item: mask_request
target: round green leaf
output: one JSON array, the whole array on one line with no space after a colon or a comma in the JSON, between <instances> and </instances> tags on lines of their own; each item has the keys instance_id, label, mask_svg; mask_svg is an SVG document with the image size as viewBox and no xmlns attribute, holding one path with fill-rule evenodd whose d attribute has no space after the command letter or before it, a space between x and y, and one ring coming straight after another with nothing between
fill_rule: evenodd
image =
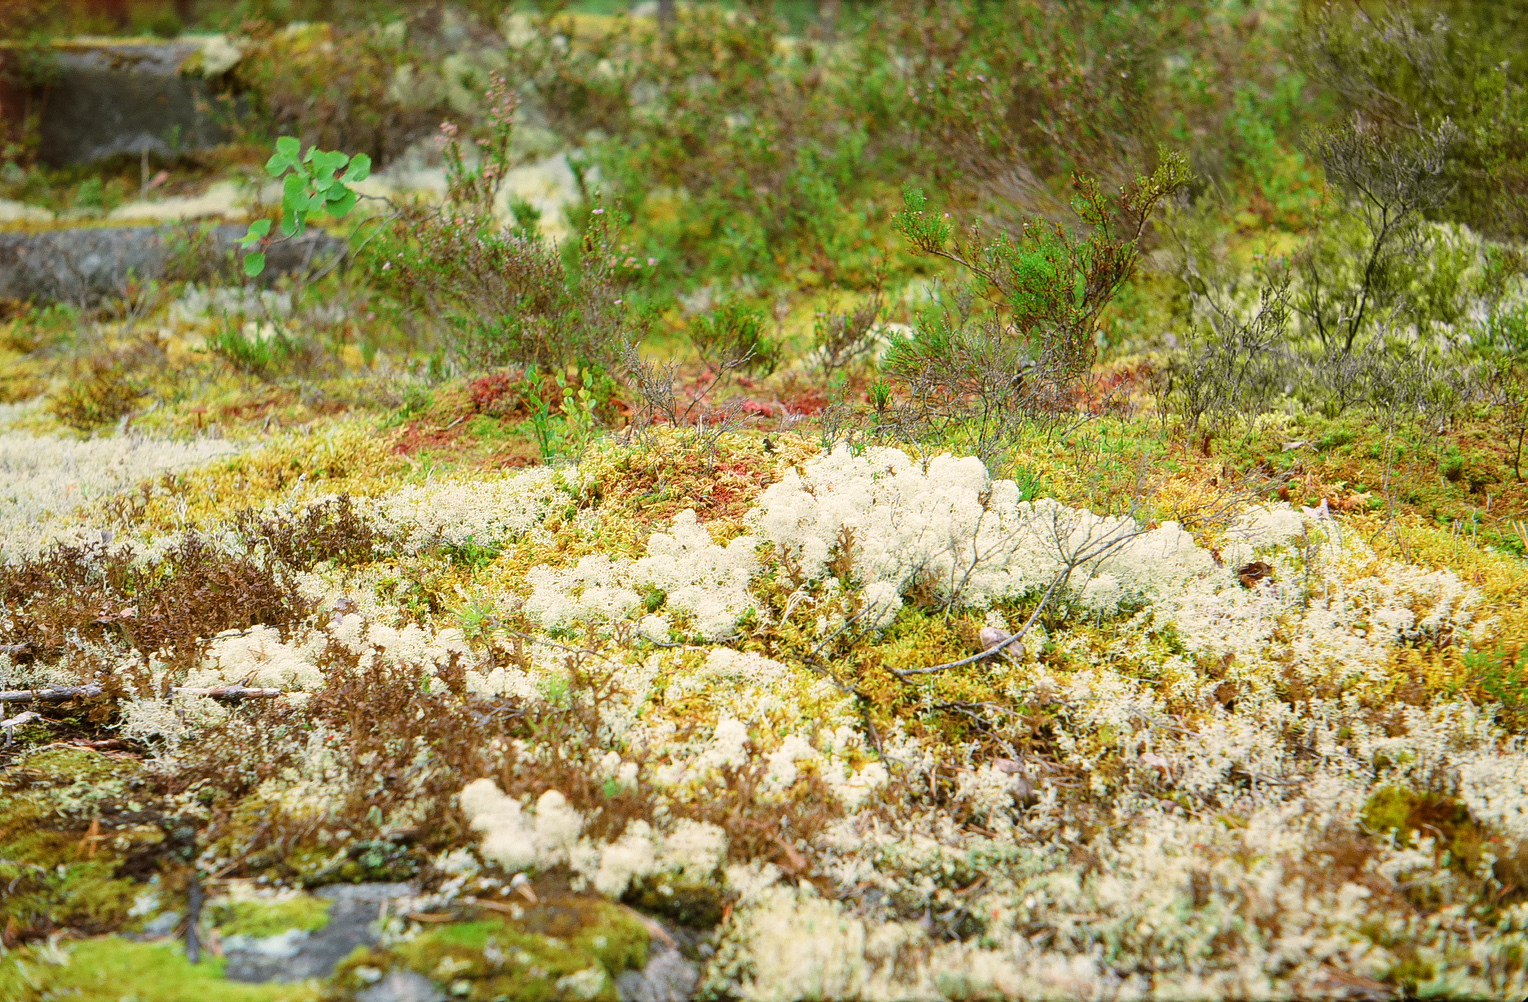
<instances>
[{"instance_id":1,"label":"round green leaf","mask_svg":"<svg viewBox=\"0 0 1528 1002\"><path fill-rule=\"evenodd\" d=\"M329 215L334 218L340 218L344 216L353 208L357 201L356 193L345 188L339 197L331 197L325 207Z\"/></svg>"},{"instance_id":2,"label":"round green leaf","mask_svg":"<svg viewBox=\"0 0 1528 1002\"><path fill-rule=\"evenodd\" d=\"M350 166L343 179L348 183L356 183L366 180L369 176L371 168L371 160L367 154L358 154L350 160Z\"/></svg>"}]
</instances>

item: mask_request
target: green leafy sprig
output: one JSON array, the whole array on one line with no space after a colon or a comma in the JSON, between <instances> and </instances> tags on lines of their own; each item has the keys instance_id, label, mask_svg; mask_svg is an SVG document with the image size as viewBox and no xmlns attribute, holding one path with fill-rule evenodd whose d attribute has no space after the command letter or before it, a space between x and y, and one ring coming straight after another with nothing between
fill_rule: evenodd
<instances>
[{"instance_id":1,"label":"green leafy sprig","mask_svg":"<svg viewBox=\"0 0 1528 1002\"><path fill-rule=\"evenodd\" d=\"M365 154L350 155L335 151L321 151L315 145L302 154L300 141L293 137L281 137L276 140L276 150L264 168L271 177L283 181L281 228L282 239L294 239L302 235L311 214L323 212L335 219L343 218L354 208L359 195L349 186L369 178L372 160ZM275 239L270 237L271 219L254 220L239 244L245 250L244 269L248 277L258 276L265 267L265 250Z\"/></svg>"}]
</instances>

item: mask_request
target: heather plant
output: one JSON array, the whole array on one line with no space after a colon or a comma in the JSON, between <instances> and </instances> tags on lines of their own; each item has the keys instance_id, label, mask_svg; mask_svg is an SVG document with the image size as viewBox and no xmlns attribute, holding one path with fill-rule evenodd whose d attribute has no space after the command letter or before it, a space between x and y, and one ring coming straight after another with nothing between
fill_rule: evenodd
<instances>
[{"instance_id":1,"label":"heather plant","mask_svg":"<svg viewBox=\"0 0 1528 1002\"><path fill-rule=\"evenodd\" d=\"M1523 481L1523 445L1528 433L1528 311L1520 305L1514 309L1500 310L1487 317L1479 327L1490 383L1490 394L1499 410L1510 450L1513 474L1519 482Z\"/></svg>"},{"instance_id":2,"label":"heather plant","mask_svg":"<svg viewBox=\"0 0 1528 1002\"><path fill-rule=\"evenodd\" d=\"M1448 5L1396 4L1372 12L1360 7L1326 2L1306 6L1300 19L1296 48L1307 70L1347 113L1360 115L1391 143L1430 142L1441 127L1452 130L1447 159L1439 165L1443 191L1431 210L1495 236L1520 237L1528 230L1528 175L1524 157L1528 150L1523 111L1528 96L1523 71L1513 58L1512 46L1524 26L1522 12L1511 5L1468 2Z\"/></svg>"},{"instance_id":3,"label":"heather plant","mask_svg":"<svg viewBox=\"0 0 1528 1002\"><path fill-rule=\"evenodd\" d=\"M934 320L922 323L914 337L896 337L888 349L883 367L910 387L912 419L947 429L969 422L974 425L977 454L989 459L1021 420L1070 411L1073 387L1089 369L1096 355L1102 313L1135 270L1141 240L1156 208L1190 183L1187 162L1169 153L1149 178L1141 174L1109 200L1094 179L1080 175L1074 179L1078 195L1073 206L1086 231L1077 234L1058 224L1030 220L1017 235L986 237L974 226L965 242L953 237L953 226L930 209L921 190L908 188L895 224L916 252L949 260L974 276L970 287L956 291ZM984 310L977 307L977 295L991 296L995 306Z\"/></svg>"},{"instance_id":4,"label":"heather plant","mask_svg":"<svg viewBox=\"0 0 1528 1002\"><path fill-rule=\"evenodd\" d=\"M765 333L766 320L763 311L733 299L722 303L708 314L700 314L690 320L687 333L702 360L714 368L740 368L746 371L767 376L780 365L782 346Z\"/></svg>"},{"instance_id":5,"label":"heather plant","mask_svg":"<svg viewBox=\"0 0 1528 1002\"><path fill-rule=\"evenodd\" d=\"M881 289L877 287L862 303L848 311L831 310L819 313L814 320L812 339L813 356L825 379L832 381L834 377L873 352L878 344L877 324L886 308Z\"/></svg>"},{"instance_id":6,"label":"heather plant","mask_svg":"<svg viewBox=\"0 0 1528 1002\"><path fill-rule=\"evenodd\" d=\"M1359 118L1338 130L1317 132L1312 139L1313 150L1341 199L1333 222L1312 237L1290 265L1300 280L1293 293L1293 309L1324 348L1347 356L1366 327L1402 302L1415 272L1415 260L1431 251L1429 233L1423 225L1425 214L1439 206L1450 190L1442 170L1455 132L1446 124L1416 139L1389 140L1375 133ZM1343 223L1358 231L1357 240L1342 240Z\"/></svg>"},{"instance_id":7,"label":"heather plant","mask_svg":"<svg viewBox=\"0 0 1528 1002\"><path fill-rule=\"evenodd\" d=\"M1288 339L1288 308L1281 290L1264 290L1257 312L1246 322L1233 313L1212 313L1203 324L1185 336L1179 350L1154 376L1159 412L1164 422L1172 411L1182 416L1184 434L1191 437L1203 423L1216 431L1242 424L1250 428L1258 416L1269 410L1297 371L1298 360L1290 354Z\"/></svg>"},{"instance_id":8,"label":"heather plant","mask_svg":"<svg viewBox=\"0 0 1528 1002\"><path fill-rule=\"evenodd\" d=\"M511 160L511 140L517 100L502 78L495 78L486 99L489 110L485 134L477 144L476 164L469 164L460 128L452 122L442 126L448 189L440 206L413 205L400 209L389 239L376 253L381 277L405 304L422 309L442 326L455 363L464 367L489 367L514 363L555 368L607 360L623 339L641 336L644 320L626 301L622 290L642 276L644 268L623 243L620 225L602 202L590 208L586 227L567 253L530 228L505 229L494 212Z\"/></svg>"}]
</instances>

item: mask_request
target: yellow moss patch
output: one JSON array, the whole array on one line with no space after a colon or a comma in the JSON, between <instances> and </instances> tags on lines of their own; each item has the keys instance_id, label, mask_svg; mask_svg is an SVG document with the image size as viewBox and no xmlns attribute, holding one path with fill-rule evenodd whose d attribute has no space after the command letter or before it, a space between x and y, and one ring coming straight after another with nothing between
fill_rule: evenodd
<instances>
[{"instance_id":1,"label":"yellow moss patch","mask_svg":"<svg viewBox=\"0 0 1528 1002\"><path fill-rule=\"evenodd\" d=\"M624 970L639 968L647 961L648 930L630 911L600 899L566 895L546 898L535 905L513 905L513 914L486 913L480 920L425 927L419 935L388 950L359 951L343 963L332 979L337 991L361 989L379 980L389 969L408 969L424 975L455 997L475 1002L509 999L525 1002L553 1002L571 997L591 1002L616 1002L615 977Z\"/></svg>"},{"instance_id":2,"label":"yellow moss patch","mask_svg":"<svg viewBox=\"0 0 1528 1002\"><path fill-rule=\"evenodd\" d=\"M125 854L155 846L164 838L158 827L116 818L125 812L139 812L144 806L138 796L140 767L137 762L111 759L91 751L55 749L27 756L0 774L0 875L9 889L0 899L0 923L9 923L12 933L66 927L95 931L115 929L130 921L129 914L142 887L131 880L113 876Z\"/></svg>"},{"instance_id":3,"label":"yellow moss patch","mask_svg":"<svg viewBox=\"0 0 1528 1002\"><path fill-rule=\"evenodd\" d=\"M0 997L13 1002L38 1002L66 999L76 1002L197 1002L316 1002L320 994L314 982L254 985L225 980L222 959L205 956L199 964L191 965L180 944L165 942L138 943L112 937L20 947L0 960Z\"/></svg>"}]
</instances>

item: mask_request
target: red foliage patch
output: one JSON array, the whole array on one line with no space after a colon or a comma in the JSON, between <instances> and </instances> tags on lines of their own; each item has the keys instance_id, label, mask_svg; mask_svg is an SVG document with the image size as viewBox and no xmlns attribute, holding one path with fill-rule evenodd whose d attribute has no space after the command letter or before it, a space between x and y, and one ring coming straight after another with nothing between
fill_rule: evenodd
<instances>
[{"instance_id":1,"label":"red foliage patch","mask_svg":"<svg viewBox=\"0 0 1528 1002\"><path fill-rule=\"evenodd\" d=\"M413 422L408 425L393 446L392 451L397 454L410 455L427 450L454 449L459 445L460 433L456 428L448 429L427 426L424 422Z\"/></svg>"},{"instance_id":2,"label":"red foliage patch","mask_svg":"<svg viewBox=\"0 0 1528 1002\"><path fill-rule=\"evenodd\" d=\"M473 404L474 411L478 413L500 413L516 410L519 404L521 380L505 372L497 372L472 380L468 386L468 392Z\"/></svg>"},{"instance_id":3,"label":"red foliage patch","mask_svg":"<svg viewBox=\"0 0 1528 1002\"><path fill-rule=\"evenodd\" d=\"M809 388L787 400L784 405L784 409L796 414L805 415L813 415L822 411L827 405L829 401L827 394L823 390L816 388Z\"/></svg>"}]
</instances>

